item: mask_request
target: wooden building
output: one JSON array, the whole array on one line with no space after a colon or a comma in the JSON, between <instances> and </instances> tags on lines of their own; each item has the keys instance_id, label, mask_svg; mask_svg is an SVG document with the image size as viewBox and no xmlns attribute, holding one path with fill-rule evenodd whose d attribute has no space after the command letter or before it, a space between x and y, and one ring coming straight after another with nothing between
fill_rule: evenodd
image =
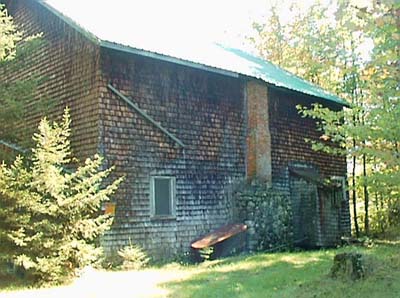
<instances>
[{"instance_id":1,"label":"wooden building","mask_svg":"<svg viewBox=\"0 0 400 298\"><path fill-rule=\"evenodd\" d=\"M240 221L249 224L248 249L263 249L275 245L281 237L287 242L311 246L329 246L338 243L341 236L350 232L350 220L348 198L344 189L346 182L346 158L313 151L304 138L318 139L320 135L313 120L300 117L295 105L308 105L317 102L336 110L342 109L345 104L342 100L268 62L239 50L215 44L209 46L199 55L191 50L181 56L169 50L143 48L139 45L102 38L74 22L72 14L38 0L2 0L18 25L26 34L43 33L44 44L28 58L32 63L20 73L11 72L1 74L0 79L9 81L22 78L33 72L47 77L39 87L36 96L46 96L56 100L55 113L60 113L66 105L70 108L73 128L72 144L75 155L82 159L98 152L105 157L106 166L116 166L114 176L126 176L113 200L115 207L115 220L112 229L103 238L103 245L110 251L127 244L130 240L141 245L154 256L171 256L188 251L191 242L200 236L226 224ZM287 215L278 230L267 218L282 211ZM258 200L248 199L252 189L262 190ZM333 186L324 184L325 178L333 178ZM267 205L269 195L276 203ZM279 235L283 228L285 235Z\"/></svg>"}]
</instances>

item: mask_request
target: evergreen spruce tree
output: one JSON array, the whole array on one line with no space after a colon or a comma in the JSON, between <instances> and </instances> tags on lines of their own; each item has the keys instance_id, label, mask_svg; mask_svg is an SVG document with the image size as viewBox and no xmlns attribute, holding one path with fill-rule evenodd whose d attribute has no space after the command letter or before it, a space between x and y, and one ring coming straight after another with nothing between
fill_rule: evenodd
<instances>
[{"instance_id":1,"label":"evergreen spruce tree","mask_svg":"<svg viewBox=\"0 0 400 298\"><path fill-rule=\"evenodd\" d=\"M45 78L38 75L35 71L31 71L23 78L16 78L12 75L30 67L34 62L29 59L38 49L45 44L44 40L39 35L23 37L22 32L18 31L13 21L12 17L8 15L4 5L0 4L0 107L0 160L12 160L18 152L21 153L24 149L32 146L32 141L31 136L37 124L32 125L26 122L27 115L36 114L39 120L51 106L51 100L42 95L39 99L36 95L36 91L37 87Z\"/></svg>"},{"instance_id":2,"label":"evergreen spruce tree","mask_svg":"<svg viewBox=\"0 0 400 298\"><path fill-rule=\"evenodd\" d=\"M12 262L23 269L37 280L53 282L72 274L76 268L80 268L94 262L99 256L101 249L96 246L96 239L110 227L113 218L100 213L101 206L117 188L121 180L120 178L107 186L103 185L103 180L110 174L111 169L101 170L102 157L96 156L92 159L87 159L83 165L74 170L66 170L71 159L69 139L70 133L70 119L67 109L60 124L55 123L51 124L46 119L42 120L39 126L39 132L34 135L36 146L32 151L31 161L26 161L21 157L17 157L12 165L8 166L4 163L0 166L0 242L2 246L0 258Z\"/></svg>"}]
</instances>

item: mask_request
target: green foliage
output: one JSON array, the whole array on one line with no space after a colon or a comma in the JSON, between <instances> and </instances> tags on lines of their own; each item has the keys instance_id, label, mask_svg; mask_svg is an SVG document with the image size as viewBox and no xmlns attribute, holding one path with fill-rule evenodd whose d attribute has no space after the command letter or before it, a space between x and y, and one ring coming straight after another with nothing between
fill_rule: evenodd
<instances>
[{"instance_id":1,"label":"green foliage","mask_svg":"<svg viewBox=\"0 0 400 298\"><path fill-rule=\"evenodd\" d=\"M312 5L306 12L302 13L293 6L292 13L296 16L287 23L281 23L277 12L279 6L271 8L271 17L263 24L254 24L259 36L253 40L262 55L268 59L304 78L318 84L324 88L348 100L351 107L342 111L333 111L316 103L310 108L298 107L303 117L310 117L317 120L321 134L320 140L309 140L313 149L331 154L347 155L349 160L355 165L351 174L354 185L352 192L354 204L353 212L356 222L363 218L365 233L369 232L369 220L378 221L371 224L371 228L383 231L393 224L399 224L400 186L400 95L399 83L400 73L400 2L396 1L363 2L348 0L337 0L326 6L318 2ZM363 209L357 208L361 202L358 198L364 198Z\"/></svg>"},{"instance_id":2,"label":"green foliage","mask_svg":"<svg viewBox=\"0 0 400 298\"><path fill-rule=\"evenodd\" d=\"M277 9L274 5L271 9L271 16L269 19L267 24L262 24L254 23L253 27L258 33L260 37L260 42L254 39L251 40L257 44L257 48L259 49L260 53L270 61L272 61L278 65L284 67L287 65L288 41L284 31L285 29L280 20Z\"/></svg>"},{"instance_id":3,"label":"green foliage","mask_svg":"<svg viewBox=\"0 0 400 298\"><path fill-rule=\"evenodd\" d=\"M205 261L213 259L212 258L212 256L214 252L214 247L212 246L208 247L207 247L200 249L199 250L199 254L201 259Z\"/></svg>"},{"instance_id":4,"label":"green foliage","mask_svg":"<svg viewBox=\"0 0 400 298\"><path fill-rule=\"evenodd\" d=\"M0 4L0 61L5 60L12 59L15 55L15 51L16 43L21 40L21 35L16 29L11 18L4 7L4 5Z\"/></svg>"},{"instance_id":5,"label":"green foliage","mask_svg":"<svg viewBox=\"0 0 400 298\"><path fill-rule=\"evenodd\" d=\"M33 114L39 119L52 105L52 101L44 96L39 99L36 95L36 88L46 79L38 75L36 70L29 70L35 61L30 58L39 48L45 44L40 34L23 38L21 32L17 31L12 19L8 14L3 5L0 5L0 103L1 107L0 112L0 140L3 144L0 148L0 160L12 160L15 155L13 151L4 151L4 144L18 144L18 146L10 146L14 148L23 147L27 148L32 146L32 141L31 136L36 125L30 125L32 121L27 121L27 118L32 118ZM16 78L12 75L20 72L24 70L25 76Z\"/></svg>"},{"instance_id":6,"label":"green foliage","mask_svg":"<svg viewBox=\"0 0 400 298\"><path fill-rule=\"evenodd\" d=\"M31 160L27 161L20 156L8 167L4 162L0 167L0 240L2 247L0 254L0 260L10 261L26 270L28 274L38 279L46 281L57 281L64 276L72 274L75 268L81 268L95 261L101 253L101 249L96 247L96 238L107 230L113 221L111 217L98 213L101 206L117 188L122 179L119 179L107 186L103 186L103 181L110 173L111 169L101 170L102 158L96 155L93 159L89 159L75 170L66 170L70 160L70 120L68 110L66 110L61 124L54 123L50 124L45 118L40 122L39 131L33 136L36 146L32 151Z\"/></svg>"},{"instance_id":7,"label":"green foliage","mask_svg":"<svg viewBox=\"0 0 400 298\"><path fill-rule=\"evenodd\" d=\"M124 247L118 251L118 255L123 259L122 265L122 269L127 270L138 270L143 268L147 266L150 260L150 259L147 255L143 250L142 248L137 245L130 243L130 244Z\"/></svg>"},{"instance_id":8,"label":"green foliage","mask_svg":"<svg viewBox=\"0 0 400 298\"><path fill-rule=\"evenodd\" d=\"M270 10L271 16L262 24L254 23L253 26L259 37L251 39L260 52L260 54L268 60L297 75L330 90L336 88L331 84L337 76L335 63L337 55L337 47L339 44L335 32L335 28L327 21L328 17L327 8L316 2L305 14L297 13L291 21L287 23L282 21L281 7L278 5L272 6ZM301 11L294 2L291 8L292 12Z\"/></svg>"}]
</instances>

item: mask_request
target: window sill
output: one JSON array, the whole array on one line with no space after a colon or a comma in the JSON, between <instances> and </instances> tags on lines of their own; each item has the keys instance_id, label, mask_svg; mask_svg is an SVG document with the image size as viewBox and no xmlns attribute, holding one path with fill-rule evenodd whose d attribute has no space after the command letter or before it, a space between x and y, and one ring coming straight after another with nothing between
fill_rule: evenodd
<instances>
[{"instance_id":1,"label":"window sill","mask_svg":"<svg viewBox=\"0 0 400 298\"><path fill-rule=\"evenodd\" d=\"M153 215L152 217L151 215L151 220L154 221L162 221L166 220L164 221L171 220L169 221L176 220L176 216L174 215Z\"/></svg>"}]
</instances>

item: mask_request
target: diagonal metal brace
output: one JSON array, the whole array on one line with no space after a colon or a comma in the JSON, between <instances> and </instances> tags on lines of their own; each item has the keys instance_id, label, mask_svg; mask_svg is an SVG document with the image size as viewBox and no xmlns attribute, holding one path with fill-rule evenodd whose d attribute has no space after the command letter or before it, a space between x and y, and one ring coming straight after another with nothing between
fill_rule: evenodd
<instances>
[{"instance_id":1,"label":"diagonal metal brace","mask_svg":"<svg viewBox=\"0 0 400 298\"><path fill-rule=\"evenodd\" d=\"M28 152L30 150L26 149L25 149L15 144L5 141L1 139L0 140L0 144L13 150L20 153L24 154Z\"/></svg>"},{"instance_id":2,"label":"diagonal metal brace","mask_svg":"<svg viewBox=\"0 0 400 298\"><path fill-rule=\"evenodd\" d=\"M168 131L168 130L161 126L161 124L154 120L154 119L141 109L140 109L138 105L134 103L131 99L123 94L115 88L110 84L106 85L110 90L131 107L139 114L148 121L160 130L171 139L181 147L185 147L184 143L183 143L176 137Z\"/></svg>"}]
</instances>

